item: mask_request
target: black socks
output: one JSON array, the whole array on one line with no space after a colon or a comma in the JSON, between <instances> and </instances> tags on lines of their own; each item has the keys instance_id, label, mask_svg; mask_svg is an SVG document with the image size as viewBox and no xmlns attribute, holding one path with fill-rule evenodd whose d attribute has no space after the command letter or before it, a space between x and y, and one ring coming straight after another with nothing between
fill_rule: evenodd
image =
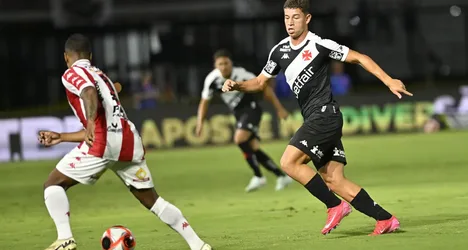
<instances>
[{"instance_id":1,"label":"black socks","mask_svg":"<svg viewBox=\"0 0 468 250\"><path fill-rule=\"evenodd\" d=\"M359 211L368 216L373 218L377 220L387 220L389 219L393 216L376 203L374 201L364 189L361 189L360 191L351 202L351 205Z\"/></svg>"},{"instance_id":2,"label":"black socks","mask_svg":"<svg viewBox=\"0 0 468 250\"><path fill-rule=\"evenodd\" d=\"M248 141L243 143L241 143L238 145L239 147L243 152L246 160L249 165L253 171L255 176L260 177L262 177L263 176L260 170L259 165L257 161L257 159Z\"/></svg>"},{"instance_id":3,"label":"black socks","mask_svg":"<svg viewBox=\"0 0 468 250\"><path fill-rule=\"evenodd\" d=\"M305 186L305 187L311 194L324 203L327 207L327 208L331 208L340 205L342 201L328 188L319 174L316 174Z\"/></svg>"},{"instance_id":4,"label":"black socks","mask_svg":"<svg viewBox=\"0 0 468 250\"><path fill-rule=\"evenodd\" d=\"M258 161L259 162L269 171L273 173L278 177L282 176L286 176L267 154L260 149L254 153Z\"/></svg>"}]
</instances>

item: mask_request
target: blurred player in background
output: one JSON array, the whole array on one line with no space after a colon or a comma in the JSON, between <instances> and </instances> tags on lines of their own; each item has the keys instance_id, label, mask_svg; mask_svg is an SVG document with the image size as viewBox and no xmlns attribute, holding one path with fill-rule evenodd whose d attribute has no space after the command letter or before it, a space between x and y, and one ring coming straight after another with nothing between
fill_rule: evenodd
<instances>
[{"instance_id":1,"label":"blurred player in background","mask_svg":"<svg viewBox=\"0 0 468 250\"><path fill-rule=\"evenodd\" d=\"M283 173L270 157L260 148L258 131L263 111L259 103L259 99L258 94L252 94L240 92L234 92L224 93L221 91L223 84L226 79L235 79L241 81L255 78L255 75L241 67L233 67L231 54L226 50L219 50L214 55L214 63L215 69L207 75L202 92L201 100L199 104L197 125L196 132L199 137L202 132L204 119L205 119L209 103L214 93L220 94L222 99L236 117L237 126L234 137L234 140L244 154L246 161L253 170L254 175L245 189L247 193L253 191L265 185L267 181L260 169L259 164L263 165L266 169L277 176L276 187L277 191L283 189L292 182L291 178ZM287 111L280 103L271 87L264 89L264 97L272 103L276 110L280 119L286 119L288 115Z\"/></svg>"},{"instance_id":2,"label":"blurred player in background","mask_svg":"<svg viewBox=\"0 0 468 250\"><path fill-rule=\"evenodd\" d=\"M393 232L398 229L400 224L396 217L389 213L374 201L364 189L347 179L344 175L344 167L347 163L344 148L341 141L343 121L343 116L331 92L329 71L331 59L358 64L381 80L389 89L393 93L401 98L401 93L412 96L401 81L391 78L369 57L352 50L331 40L321 38L317 35L308 31L308 24L311 19L308 0L287 0L284 5L284 19L287 32L289 36L272 48L266 65L260 75L248 81L227 80L223 87L223 91L230 91L234 90L249 92L259 91L265 88L269 79L277 75L281 69L285 72L287 81L296 96L304 118L304 123L298 130L290 141L281 159L281 166L286 173L304 186L313 195L325 204L328 209L328 216L326 224L322 230L322 234L327 234L339 224L341 220L351 212L351 205L337 198L334 193L340 196L361 212L377 221L373 235ZM320 174L318 174L305 164L312 161Z\"/></svg>"},{"instance_id":3,"label":"blurred player in background","mask_svg":"<svg viewBox=\"0 0 468 250\"><path fill-rule=\"evenodd\" d=\"M74 34L66 40L64 57L68 67L62 77L62 81L66 89L66 93L70 106L85 129L74 133L58 133L50 131L40 131L39 136L39 142L46 146L51 146L64 142L76 142L80 144L61 159L44 184L44 197L46 206L57 228L58 238L47 250L72 250L77 249L77 245L73 237L69 220L70 212L66 190L77 184L94 184L107 169L113 170L129 188L132 193L142 204L183 237L189 245L191 250L210 250L210 246L200 239L184 217L179 209L159 196L154 188L152 177L146 163L144 150L141 138L133 123L129 121L118 97L117 90L109 78L99 69L91 65L91 44L87 38L79 34Z\"/></svg>"}]
</instances>

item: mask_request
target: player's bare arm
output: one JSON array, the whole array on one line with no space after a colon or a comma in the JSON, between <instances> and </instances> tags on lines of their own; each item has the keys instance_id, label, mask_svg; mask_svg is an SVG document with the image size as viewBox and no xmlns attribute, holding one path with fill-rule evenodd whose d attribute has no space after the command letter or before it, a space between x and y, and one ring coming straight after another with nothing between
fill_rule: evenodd
<instances>
[{"instance_id":1,"label":"player's bare arm","mask_svg":"<svg viewBox=\"0 0 468 250\"><path fill-rule=\"evenodd\" d=\"M359 64L367 71L375 76L385 84L390 90L394 94L401 99L402 97L401 93L405 94L409 96L413 96L413 94L407 91L405 86L400 80L391 78L373 59L366 55L360 53L356 51L350 50L347 57L345 61L349 63Z\"/></svg>"},{"instance_id":2,"label":"player's bare arm","mask_svg":"<svg viewBox=\"0 0 468 250\"><path fill-rule=\"evenodd\" d=\"M287 118L289 114L288 112L281 103L274 92L272 87L271 86L267 86L264 91L264 98L272 104L277 112L279 118L281 119L285 119Z\"/></svg>"},{"instance_id":3,"label":"player's bare arm","mask_svg":"<svg viewBox=\"0 0 468 250\"><path fill-rule=\"evenodd\" d=\"M89 146L92 146L94 139L95 125L95 121L97 113L98 101L97 92L95 88L93 87L86 87L82 92L80 96L83 101L86 114L87 123L85 141Z\"/></svg>"},{"instance_id":4,"label":"player's bare arm","mask_svg":"<svg viewBox=\"0 0 468 250\"><path fill-rule=\"evenodd\" d=\"M240 82L236 82L230 79L226 80L223 86L222 91L225 92L237 90L237 91L246 92L258 92L262 91L266 88L268 84L269 78L268 78L262 74L261 74L256 77L252 79L246 81Z\"/></svg>"},{"instance_id":5,"label":"player's bare arm","mask_svg":"<svg viewBox=\"0 0 468 250\"><path fill-rule=\"evenodd\" d=\"M202 132L203 128L203 123L206 117L207 112L209 103L209 100L201 98L198 108L197 120L196 133L197 136L200 136Z\"/></svg>"},{"instance_id":6,"label":"player's bare arm","mask_svg":"<svg viewBox=\"0 0 468 250\"><path fill-rule=\"evenodd\" d=\"M84 129L79 131L71 133L59 133L51 131L40 131L38 137L39 142L43 145L47 147L53 146L58 144L62 142L81 142L85 140L86 132Z\"/></svg>"}]
</instances>

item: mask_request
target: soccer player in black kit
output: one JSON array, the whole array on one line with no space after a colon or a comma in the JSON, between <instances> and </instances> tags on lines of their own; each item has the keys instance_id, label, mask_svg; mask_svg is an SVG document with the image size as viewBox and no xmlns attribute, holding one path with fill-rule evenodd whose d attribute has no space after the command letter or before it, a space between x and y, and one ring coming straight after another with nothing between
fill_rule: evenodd
<instances>
[{"instance_id":1,"label":"soccer player in black kit","mask_svg":"<svg viewBox=\"0 0 468 250\"><path fill-rule=\"evenodd\" d=\"M226 79L247 80L257 77L254 74L241 67L234 67L231 54L226 49L220 49L214 55L214 63L215 69L210 72L206 77L198 110L196 133L200 137L203 127L203 122L206 116L209 102L214 94L220 94L222 99L236 117L236 130L234 136L234 140L244 154L245 159L253 171L254 175L245 189L248 192L254 191L262 187L266 184L266 178L262 173L259 166L261 164L269 171L277 176L275 191L283 190L293 181L290 177L283 173L271 158L260 148L258 130L263 112L259 102L259 98L258 94L245 93L236 91L225 93L221 90ZM285 119L289 114L282 105L271 88L266 88L264 92L265 99L269 100L275 108L280 119Z\"/></svg>"},{"instance_id":2,"label":"soccer player in black kit","mask_svg":"<svg viewBox=\"0 0 468 250\"><path fill-rule=\"evenodd\" d=\"M305 122L298 130L290 141L281 159L281 167L287 174L300 183L313 195L325 204L328 209L328 216L326 224L322 230L322 234L327 234L339 225L342 219L351 212L351 204L354 208L377 221L375 228L371 235L378 235L392 232L400 228L400 224L396 217L389 213L374 201L364 189L347 179L344 175L344 167L347 163L344 148L341 141L342 134L343 118L338 105L333 98L330 85L329 70L330 60L337 60L350 63L358 64L382 81L397 98L402 98L401 93L412 96L406 89L402 82L387 75L370 57L359 53L328 39L323 39L317 35L308 31L308 24L311 19L308 0L287 0L284 5L284 19L287 32L290 36L281 41L271 50L268 61L261 74L252 80L240 82L227 80L223 87L223 91L234 91L254 92L265 88L269 79L278 74L280 70L284 71L287 81L297 98ZM319 174L305 164L313 162ZM342 197L344 201L338 198L335 194Z\"/></svg>"}]
</instances>

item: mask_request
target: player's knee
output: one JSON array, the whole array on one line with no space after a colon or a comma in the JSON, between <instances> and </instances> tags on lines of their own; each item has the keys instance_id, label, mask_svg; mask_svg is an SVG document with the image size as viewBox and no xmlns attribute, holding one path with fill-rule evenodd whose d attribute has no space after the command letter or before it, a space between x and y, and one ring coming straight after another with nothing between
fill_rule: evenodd
<instances>
[{"instance_id":1,"label":"player's knee","mask_svg":"<svg viewBox=\"0 0 468 250\"><path fill-rule=\"evenodd\" d=\"M76 184L76 181L74 181L68 177L62 174L56 170L54 170L49 176L47 180L44 182L43 187L45 189L51 186L59 186L65 189L66 190Z\"/></svg>"},{"instance_id":2,"label":"player's knee","mask_svg":"<svg viewBox=\"0 0 468 250\"><path fill-rule=\"evenodd\" d=\"M236 134L234 137L234 142L238 145L240 146L242 144L249 144L249 148L250 146L249 137L244 135L245 134Z\"/></svg>"},{"instance_id":3,"label":"player's knee","mask_svg":"<svg viewBox=\"0 0 468 250\"><path fill-rule=\"evenodd\" d=\"M243 143L249 143L252 134L250 132L243 130L237 130L234 136L234 142L238 145L242 144Z\"/></svg>"},{"instance_id":4,"label":"player's knee","mask_svg":"<svg viewBox=\"0 0 468 250\"><path fill-rule=\"evenodd\" d=\"M281 169L289 175L291 175L289 174L295 170L297 166L298 165L296 161L295 161L289 157L285 155L283 155L280 161Z\"/></svg>"},{"instance_id":5,"label":"player's knee","mask_svg":"<svg viewBox=\"0 0 468 250\"><path fill-rule=\"evenodd\" d=\"M234 140L235 144L237 144L239 146L247 141L244 139L244 138L236 136L235 138L234 136Z\"/></svg>"}]
</instances>

